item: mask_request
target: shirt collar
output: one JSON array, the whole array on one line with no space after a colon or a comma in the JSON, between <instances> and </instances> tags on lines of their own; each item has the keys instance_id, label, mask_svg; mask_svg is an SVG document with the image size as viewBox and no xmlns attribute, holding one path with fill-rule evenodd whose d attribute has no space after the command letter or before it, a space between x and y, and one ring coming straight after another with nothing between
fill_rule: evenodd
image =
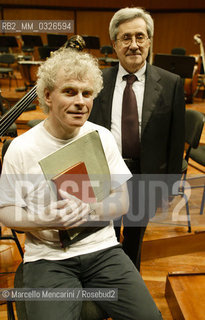
<instances>
[{"instance_id":1,"label":"shirt collar","mask_svg":"<svg viewBox=\"0 0 205 320\"><path fill-rule=\"evenodd\" d=\"M147 64L146 60L144 66L135 73L134 73L138 79L138 81L143 82L145 78L145 73ZM125 75L129 73L124 69L120 63L119 64L118 76L122 83L122 80L123 82L122 77Z\"/></svg>"}]
</instances>

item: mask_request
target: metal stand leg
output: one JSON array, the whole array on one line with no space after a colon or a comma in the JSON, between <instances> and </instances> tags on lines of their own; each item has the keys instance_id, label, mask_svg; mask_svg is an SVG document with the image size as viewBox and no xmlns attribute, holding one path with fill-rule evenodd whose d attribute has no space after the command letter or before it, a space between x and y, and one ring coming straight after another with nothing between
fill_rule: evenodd
<instances>
[{"instance_id":1,"label":"metal stand leg","mask_svg":"<svg viewBox=\"0 0 205 320\"><path fill-rule=\"evenodd\" d=\"M15 320L15 317L13 307L12 301L7 301L7 312L8 320Z\"/></svg>"},{"instance_id":2,"label":"metal stand leg","mask_svg":"<svg viewBox=\"0 0 205 320\"><path fill-rule=\"evenodd\" d=\"M204 206L205 202L205 185L204 188L202 198L200 211L200 215L204 214L203 213Z\"/></svg>"}]
</instances>

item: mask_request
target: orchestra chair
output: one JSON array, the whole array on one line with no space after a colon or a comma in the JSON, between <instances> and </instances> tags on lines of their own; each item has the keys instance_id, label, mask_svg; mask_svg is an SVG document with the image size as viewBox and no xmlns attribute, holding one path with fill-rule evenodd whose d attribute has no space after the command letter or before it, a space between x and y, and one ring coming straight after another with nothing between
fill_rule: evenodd
<instances>
[{"instance_id":1,"label":"orchestra chair","mask_svg":"<svg viewBox=\"0 0 205 320\"><path fill-rule=\"evenodd\" d=\"M198 79L196 91L195 91L193 96L196 97L201 89L202 90L203 90L202 96L202 100L204 100L205 96L205 74L203 73L199 73L198 75Z\"/></svg>"},{"instance_id":2,"label":"orchestra chair","mask_svg":"<svg viewBox=\"0 0 205 320\"><path fill-rule=\"evenodd\" d=\"M100 308L94 301L83 301L82 305L81 316L81 320L100 320L107 319L107 314L102 310ZM22 264L21 262L16 271L14 282L14 288L23 288L23 262ZM17 314L19 320L27 320L27 316L26 312L25 303L24 301L17 301L15 302L16 306L16 310Z\"/></svg>"},{"instance_id":3,"label":"orchestra chair","mask_svg":"<svg viewBox=\"0 0 205 320\"><path fill-rule=\"evenodd\" d=\"M46 58L50 57L51 52L53 52L57 50L58 49L57 47L43 46L42 47L38 47L38 49L39 55L41 60L46 60Z\"/></svg>"},{"instance_id":4,"label":"orchestra chair","mask_svg":"<svg viewBox=\"0 0 205 320\"><path fill-rule=\"evenodd\" d=\"M43 62L39 61L27 60L28 61L23 60L22 61L18 61L19 70L20 70L24 83L25 87L23 90L26 91L30 88L34 86L36 82L37 78L37 74L38 68L41 64ZM19 90L22 91L22 90L23 89Z\"/></svg>"},{"instance_id":5,"label":"orchestra chair","mask_svg":"<svg viewBox=\"0 0 205 320\"><path fill-rule=\"evenodd\" d=\"M100 49L100 53L101 53L105 55L105 58L107 58L109 54L112 54L113 53L113 49L112 46L107 46L109 45L105 46L102 46Z\"/></svg>"},{"instance_id":6,"label":"orchestra chair","mask_svg":"<svg viewBox=\"0 0 205 320\"><path fill-rule=\"evenodd\" d=\"M20 254L23 259L23 250L17 236L17 233L24 233L22 232L16 232L15 230L11 229L12 234L2 234L2 230L0 225L0 240L11 240L15 241L16 244ZM12 140L5 140L3 144L2 151L2 164L6 152Z\"/></svg>"},{"instance_id":7,"label":"orchestra chair","mask_svg":"<svg viewBox=\"0 0 205 320\"><path fill-rule=\"evenodd\" d=\"M107 46L102 46L100 49L100 53L104 54L104 57L102 57L98 58L98 60L103 62L106 65L112 65L112 66L116 64L117 62L118 64L118 59L110 58L108 55L113 53L113 49L112 46L106 45Z\"/></svg>"},{"instance_id":8,"label":"orchestra chair","mask_svg":"<svg viewBox=\"0 0 205 320\"><path fill-rule=\"evenodd\" d=\"M188 199L185 192L186 188L187 175L187 171L191 152L191 150L194 150L198 148L202 132L204 124L204 116L201 112L194 110L190 109L186 109L185 114L185 143L186 151L185 156L182 162L182 176L181 183L179 187L179 190L178 195L179 195L185 199L186 213L187 214L188 232L191 232L191 226L190 213L189 208Z\"/></svg>"},{"instance_id":9,"label":"orchestra chair","mask_svg":"<svg viewBox=\"0 0 205 320\"><path fill-rule=\"evenodd\" d=\"M2 163L4 158L4 157L7 150L12 140L10 139L8 139L3 142L2 151L2 156L1 154L2 158Z\"/></svg>"},{"instance_id":10,"label":"orchestra chair","mask_svg":"<svg viewBox=\"0 0 205 320\"><path fill-rule=\"evenodd\" d=\"M1 224L0 227L0 240L14 240L17 247L22 258L23 260L23 257L24 253L18 238L17 235L16 231L13 229L11 229L11 234L2 234L2 233ZM7 312L8 320L15 320L15 318L12 301L6 300L7 308ZM12 140L5 140L5 141L2 148L2 162L7 149L8 149L9 145ZM18 232L21 233L23 232Z\"/></svg>"},{"instance_id":11,"label":"orchestra chair","mask_svg":"<svg viewBox=\"0 0 205 320\"><path fill-rule=\"evenodd\" d=\"M192 148L190 152L190 158L199 164L203 166L205 166L205 147L204 145L200 145L195 149ZM201 202L200 211L200 215L204 214L203 213L205 201L205 183L203 186L203 193Z\"/></svg>"},{"instance_id":12,"label":"orchestra chair","mask_svg":"<svg viewBox=\"0 0 205 320\"><path fill-rule=\"evenodd\" d=\"M177 48L173 48L171 51L171 54L180 55L186 55L186 49L182 47L175 47Z\"/></svg>"},{"instance_id":13,"label":"orchestra chair","mask_svg":"<svg viewBox=\"0 0 205 320\"><path fill-rule=\"evenodd\" d=\"M14 79L15 79L17 88L18 86L18 84L16 76L15 76L13 68L12 68L9 66L15 62L15 56L13 54L9 54L5 53L0 55L0 64L2 65L6 65L3 67L1 65L0 69L0 74L2 77L3 78L9 78L9 90L11 87L11 80Z\"/></svg>"},{"instance_id":14,"label":"orchestra chair","mask_svg":"<svg viewBox=\"0 0 205 320\"><path fill-rule=\"evenodd\" d=\"M2 97L1 93L1 89L0 91L0 117L4 115L7 111L8 112L11 106L10 107L10 102L6 99ZM17 126L14 122L6 131L4 134L4 136L15 137L17 136ZM1 174L1 169L0 172Z\"/></svg>"},{"instance_id":15,"label":"orchestra chair","mask_svg":"<svg viewBox=\"0 0 205 320\"><path fill-rule=\"evenodd\" d=\"M34 35L22 34L21 36L23 44L22 49L22 51L27 53L33 55L34 49L36 47L44 46L43 45L42 39L40 35Z\"/></svg>"},{"instance_id":16,"label":"orchestra chair","mask_svg":"<svg viewBox=\"0 0 205 320\"><path fill-rule=\"evenodd\" d=\"M100 38L98 36L94 36L84 35L82 36L84 41L85 41L85 48L89 50L91 49L95 49L99 50L100 48Z\"/></svg>"},{"instance_id":17,"label":"orchestra chair","mask_svg":"<svg viewBox=\"0 0 205 320\"><path fill-rule=\"evenodd\" d=\"M27 125L31 128L38 124L42 121L44 120L42 119L31 119L33 120L29 120L27 123Z\"/></svg>"},{"instance_id":18,"label":"orchestra chair","mask_svg":"<svg viewBox=\"0 0 205 320\"><path fill-rule=\"evenodd\" d=\"M32 57L34 50L34 48L32 47L26 46L22 46L22 51L25 53L31 54L31 58Z\"/></svg>"},{"instance_id":19,"label":"orchestra chair","mask_svg":"<svg viewBox=\"0 0 205 320\"><path fill-rule=\"evenodd\" d=\"M9 53L9 47L1 46L0 47L0 53Z\"/></svg>"},{"instance_id":20,"label":"orchestra chair","mask_svg":"<svg viewBox=\"0 0 205 320\"><path fill-rule=\"evenodd\" d=\"M3 116L4 114L4 113L8 112L11 106L9 100L4 98L3 96L2 98L1 90L0 88L0 116Z\"/></svg>"}]
</instances>

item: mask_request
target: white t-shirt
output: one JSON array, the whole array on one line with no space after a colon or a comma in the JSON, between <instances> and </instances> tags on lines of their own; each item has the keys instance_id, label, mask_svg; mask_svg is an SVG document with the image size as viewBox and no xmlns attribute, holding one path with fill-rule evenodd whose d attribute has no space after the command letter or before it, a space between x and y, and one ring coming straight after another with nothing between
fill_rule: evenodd
<instances>
[{"instance_id":1,"label":"white t-shirt","mask_svg":"<svg viewBox=\"0 0 205 320\"><path fill-rule=\"evenodd\" d=\"M111 176L111 189L115 188L116 184L121 185L127 181L131 176L130 172L126 166L118 150L115 140L110 131L101 126L92 123L87 121L80 129L79 133L74 139L66 140L61 140L54 137L48 133L44 126L44 121L22 135L13 140L6 153L0 182L0 207L13 205L26 208L34 214L38 214L39 208L43 208L51 202L50 190L38 162L47 155L57 150L61 147L82 135L91 131L97 130L100 136L108 164ZM99 230L65 249L62 249L60 245L58 230L47 230L30 232L26 234L24 262L36 261L40 259L55 260L59 260L93 252L113 246L118 243L115 235L112 220L109 225ZM21 219L19 212L17 210L16 215L16 219Z\"/></svg>"}]
</instances>

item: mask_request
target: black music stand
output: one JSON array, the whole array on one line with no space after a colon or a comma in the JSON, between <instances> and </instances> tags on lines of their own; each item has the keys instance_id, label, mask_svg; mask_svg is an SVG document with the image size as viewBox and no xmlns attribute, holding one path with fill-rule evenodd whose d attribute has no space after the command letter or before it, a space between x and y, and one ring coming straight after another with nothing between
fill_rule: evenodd
<instances>
[{"instance_id":1,"label":"black music stand","mask_svg":"<svg viewBox=\"0 0 205 320\"><path fill-rule=\"evenodd\" d=\"M0 36L0 52L7 53L9 52L9 48L19 47L18 46L18 44L15 36L8 36L2 35L4 36Z\"/></svg>"},{"instance_id":2,"label":"black music stand","mask_svg":"<svg viewBox=\"0 0 205 320\"><path fill-rule=\"evenodd\" d=\"M6 36L2 35L4 36L0 36L0 47L10 47L8 48L18 47L18 43L15 36Z\"/></svg>"},{"instance_id":3,"label":"black music stand","mask_svg":"<svg viewBox=\"0 0 205 320\"><path fill-rule=\"evenodd\" d=\"M24 43L24 48L30 48L39 47L43 46L43 42L42 41L41 36L37 35L23 35L21 36Z\"/></svg>"},{"instance_id":4,"label":"black music stand","mask_svg":"<svg viewBox=\"0 0 205 320\"><path fill-rule=\"evenodd\" d=\"M85 42L87 50L88 49L100 49L100 41L99 37L95 36L92 36L84 35L82 36Z\"/></svg>"},{"instance_id":5,"label":"black music stand","mask_svg":"<svg viewBox=\"0 0 205 320\"><path fill-rule=\"evenodd\" d=\"M188 78L192 78L193 76L193 70L195 63L195 58L190 56L180 55L159 54L158 54L157 53L154 57L153 65L160 67L173 73L177 74L183 78L183 79Z\"/></svg>"},{"instance_id":6,"label":"black music stand","mask_svg":"<svg viewBox=\"0 0 205 320\"><path fill-rule=\"evenodd\" d=\"M61 34L47 34L47 37L48 47L55 48L57 49L63 46L66 42L68 40L67 35Z\"/></svg>"}]
</instances>

